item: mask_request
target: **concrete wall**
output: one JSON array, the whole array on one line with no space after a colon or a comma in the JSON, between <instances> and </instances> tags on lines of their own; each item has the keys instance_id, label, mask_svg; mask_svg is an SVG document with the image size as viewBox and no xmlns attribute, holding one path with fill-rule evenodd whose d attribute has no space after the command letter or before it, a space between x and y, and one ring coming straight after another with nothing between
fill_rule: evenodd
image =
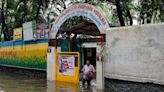
<instances>
[{"instance_id":1,"label":"concrete wall","mask_svg":"<svg viewBox=\"0 0 164 92\"><path fill-rule=\"evenodd\" d=\"M131 27L127 27L113 28L109 29L106 33L106 50L105 54L106 58L104 66L105 66L105 77L107 78L111 78L125 80L141 82L151 82L159 84L164 84L164 24L151 24L149 25L137 26Z\"/></svg>"},{"instance_id":2,"label":"concrete wall","mask_svg":"<svg viewBox=\"0 0 164 92\"><path fill-rule=\"evenodd\" d=\"M46 63L47 59L46 54L47 56L48 40L46 39L37 39L39 40L31 41L26 41L28 42L20 41L3 42L0 42L0 65L11 67L24 68L29 69L44 70L45 72L46 68Z\"/></svg>"}]
</instances>

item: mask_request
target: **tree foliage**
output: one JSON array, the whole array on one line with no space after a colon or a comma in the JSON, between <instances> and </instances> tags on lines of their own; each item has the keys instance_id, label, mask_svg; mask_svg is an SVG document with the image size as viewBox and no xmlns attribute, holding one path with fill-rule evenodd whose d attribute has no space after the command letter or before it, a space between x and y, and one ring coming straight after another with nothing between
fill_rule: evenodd
<instances>
[{"instance_id":1,"label":"tree foliage","mask_svg":"<svg viewBox=\"0 0 164 92\"><path fill-rule=\"evenodd\" d=\"M38 22L45 22L45 20L43 16L43 15L45 12L48 6L49 2L49 0L1 0L1 8L0 6L1 12L1 20L2 20L1 24L2 28L2 32L0 33L4 34L4 40L7 41L12 39L12 32L13 28L19 27L23 25L22 24L29 21L36 20Z\"/></svg>"},{"instance_id":2,"label":"tree foliage","mask_svg":"<svg viewBox=\"0 0 164 92\"><path fill-rule=\"evenodd\" d=\"M4 36L5 40L7 41L12 39L12 32L13 28L20 27L24 23L29 21L36 20L38 24L39 23L43 23L47 22L49 23L53 23L59 14L65 9L72 5L80 2L83 1L82 3L88 3L94 5L99 8L101 8L104 12L106 16L109 23L120 24L121 26L132 25L137 24L133 22L135 21L134 20L139 24L153 23L164 22L164 0L0 0L0 16L1 30L0 32L5 35ZM65 25L64 23L64 27L68 27L72 25L73 24L79 23L84 17L75 17L68 20L67 21ZM76 23L75 22L74 20L77 20Z\"/></svg>"},{"instance_id":3,"label":"tree foliage","mask_svg":"<svg viewBox=\"0 0 164 92\"><path fill-rule=\"evenodd\" d=\"M139 17L139 21L141 24L152 23L164 22L164 0L140 0L140 4L137 8L137 10L138 10L140 14Z\"/></svg>"}]
</instances>

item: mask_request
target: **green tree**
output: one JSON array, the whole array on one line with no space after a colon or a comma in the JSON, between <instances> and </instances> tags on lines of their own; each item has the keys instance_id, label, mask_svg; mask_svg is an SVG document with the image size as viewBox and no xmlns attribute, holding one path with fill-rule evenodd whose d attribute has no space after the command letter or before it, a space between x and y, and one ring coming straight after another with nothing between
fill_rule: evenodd
<instances>
[{"instance_id":1,"label":"green tree","mask_svg":"<svg viewBox=\"0 0 164 92\"><path fill-rule=\"evenodd\" d=\"M133 25L133 17L131 13L132 8L133 8L132 4L133 0L125 0L127 1L123 0L106 0L105 3L107 1L111 3L116 6L116 11L118 12L115 12L119 20L121 26L129 25Z\"/></svg>"},{"instance_id":2,"label":"green tree","mask_svg":"<svg viewBox=\"0 0 164 92\"><path fill-rule=\"evenodd\" d=\"M1 0L1 8L0 6L1 12L1 19L2 23L1 21L2 26L1 30L3 31L1 31L3 35L4 33L4 40L8 40L6 41L10 40L10 33L8 29L7 22L6 24L7 20L8 16L7 17L8 12L8 8L10 8L8 4L10 1L11 0L7 1L9 0Z\"/></svg>"},{"instance_id":3,"label":"green tree","mask_svg":"<svg viewBox=\"0 0 164 92\"><path fill-rule=\"evenodd\" d=\"M1 21L2 27L2 32L4 35L5 41L11 40L12 38L12 32L13 28L19 27L23 25L22 24L29 21L36 20L38 22L45 22L45 20L43 16L43 15L45 12L48 6L49 2L49 0L1 0L0 4L1 8L0 6L1 17L2 23Z\"/></svg>"},{"instance_id":4,"label":"green tree","mask_svg":"<svg viewBox=\"0 0 164 92\"><path fill-rule=\"evenodd\" d=\"M140 0L140 4L137 9L137 12L138 10L140 14L139 17L139 21L141 24L152 23L164 22L164 1L162 0Z\"/></svg>"}]
</instances>

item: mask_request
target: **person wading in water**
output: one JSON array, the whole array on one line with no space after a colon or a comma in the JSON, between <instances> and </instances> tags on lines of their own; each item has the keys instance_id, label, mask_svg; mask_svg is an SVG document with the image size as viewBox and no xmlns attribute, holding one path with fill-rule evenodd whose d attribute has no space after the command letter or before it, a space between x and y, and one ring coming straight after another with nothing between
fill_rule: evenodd
<instances>
[{"instance_id":1,"label":"person wading in water","mask_svg":"<svg viewBox=\"0 0 164 92\"><path fill-rule=\"evenodd\" d=\"M86 60L86 63L82 69L83 73L83 84L84 86L86 81L88 82L86 83L90 86L92 84L90 83L93 78L94 72L95 74L95 70L93 66L94 65L91 65L89 60Z\"/></svg>"}]
</instances>

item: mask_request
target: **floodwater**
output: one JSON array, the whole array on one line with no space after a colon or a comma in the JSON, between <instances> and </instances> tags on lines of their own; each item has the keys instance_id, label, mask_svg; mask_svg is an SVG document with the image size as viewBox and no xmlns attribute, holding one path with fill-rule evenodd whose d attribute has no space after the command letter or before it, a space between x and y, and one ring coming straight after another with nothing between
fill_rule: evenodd
<instances>
[{"instance_id":1,"label":"floodwater","mask_svg":"<svg viewBox=\"0 0 164 92\"><path fill-rule=\"evenodd\" d=\"M32 78L26 77L21 74L20 76L20 74L8 73L0 71L0 92L98 92L95 90L95 86L88 87L86 86L77 85L65 83L55 82L50 81L46 81L46 79Z\"/></svg>"}]
</instances>

